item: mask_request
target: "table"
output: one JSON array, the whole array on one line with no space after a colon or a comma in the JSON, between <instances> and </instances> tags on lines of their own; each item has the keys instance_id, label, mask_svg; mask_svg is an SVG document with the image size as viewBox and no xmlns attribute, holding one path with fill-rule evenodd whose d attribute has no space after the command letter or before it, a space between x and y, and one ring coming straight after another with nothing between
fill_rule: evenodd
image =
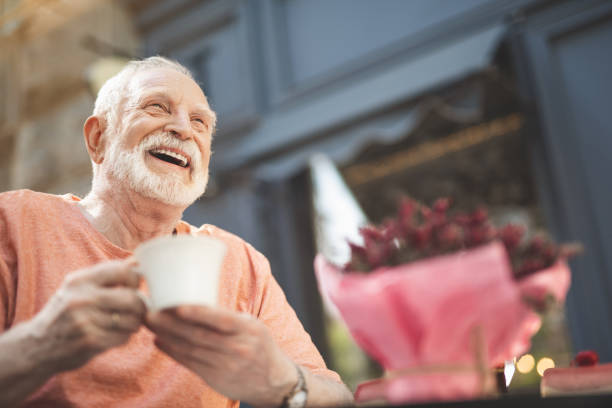
<instances>
[{"instance_id":1,"label":"table","mask_svg":"<svg viewBox=\"0 0 612 408\"><path fill-rule=\"evenodd\" d=\"M389 406L396 408L402 407L409 408L532 408L592 408L590 407L612 408L612 393L605 395L574 396L541 398L539 395L509 395L494 399L429 403ZM380 404L375 407L381 407Z\"/></svg>"}]
</instances>

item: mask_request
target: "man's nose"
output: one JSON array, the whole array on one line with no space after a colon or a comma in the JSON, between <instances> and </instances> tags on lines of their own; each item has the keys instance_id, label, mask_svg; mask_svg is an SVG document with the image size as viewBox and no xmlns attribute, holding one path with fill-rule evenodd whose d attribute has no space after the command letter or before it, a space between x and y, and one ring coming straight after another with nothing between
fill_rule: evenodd
<instances>
[{"instance_id":1,"label":"man's nose","mask_svg":"<svg viewBox=\"0 0 612 408\"><path fill-rule=\"evenodd\" d=\"M182 140L186 140L192 138L192 133L191 122L189 117L186 113L176 112L171 116L171 120L166 126L166 131L172 135Z\"/></svg>"}]
</instances>

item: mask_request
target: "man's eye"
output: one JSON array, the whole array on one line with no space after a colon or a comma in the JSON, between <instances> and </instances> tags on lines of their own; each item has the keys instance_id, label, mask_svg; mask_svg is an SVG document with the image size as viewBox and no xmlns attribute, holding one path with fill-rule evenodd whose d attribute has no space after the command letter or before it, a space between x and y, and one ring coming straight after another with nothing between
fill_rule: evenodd
<instances>
[{"instance_id":1,"label":"man's eye","mask_svg":"<svg viewBox=\"0 0 612 408\"><path fill-rule=\"evenodd\" d=\"M203 119L199 118L193 118L194 121L199 122L199 123L204 125L205 124Z\"/></svg>"},{"instance_id":2,"label":"man's eye","mask_svg":"<svg viewBox=\"0 0 612 408\"><path fill-rule=\"evenodd\" d=\"M166 110L165 106L159 103L153 103L148 106L152 107L162 110L166 111Z\"/></svg>"}]
</instances>

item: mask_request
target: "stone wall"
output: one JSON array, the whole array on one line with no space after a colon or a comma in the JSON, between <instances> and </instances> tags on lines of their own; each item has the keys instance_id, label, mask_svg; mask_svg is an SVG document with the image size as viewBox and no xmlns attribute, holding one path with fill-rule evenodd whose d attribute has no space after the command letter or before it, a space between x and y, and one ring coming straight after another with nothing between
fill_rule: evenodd
<instances>
[{"instance_id":1,"label":"stone wall","mask_svg":"<svg viewBox=\"0 0 612 408\"><path fill-rule=\"evenodd\" d=\"M45 3L24 0L11 9L5 3L0 26L0 118L0 191L25 188L54 193L72 192L81 195L88 191L91 177L91 166L84 144L82 132L83 123L92 110L95 97L90 87L87 75L88 68L99 59L119 51L132 55L139 54L139 40L133 28L132 17L120 1L80 0L76 2L63 2L50 0Z\"/></svg>"}]
</instances>

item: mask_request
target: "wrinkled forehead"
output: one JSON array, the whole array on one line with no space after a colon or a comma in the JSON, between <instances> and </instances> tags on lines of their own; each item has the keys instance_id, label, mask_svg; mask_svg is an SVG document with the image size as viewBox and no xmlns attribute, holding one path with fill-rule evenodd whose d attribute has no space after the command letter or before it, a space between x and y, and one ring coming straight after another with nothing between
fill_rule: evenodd
<instances>
[{"instance_id":1,"label":"wrinkled forehead","mask_svg":"<svg viewBox=\"0 0 612 408\"><path fill-rule=\"evenodd\" d=\"M184 74L175 70L168 68L154 68L136 72L130 79L127 84L128 96L131 104L137 103L144 98L151 94L164 94L169 98L195 106L203 106L209 109L208 101L201 88L195 81Z\"/></svg>"}]
</instances>

